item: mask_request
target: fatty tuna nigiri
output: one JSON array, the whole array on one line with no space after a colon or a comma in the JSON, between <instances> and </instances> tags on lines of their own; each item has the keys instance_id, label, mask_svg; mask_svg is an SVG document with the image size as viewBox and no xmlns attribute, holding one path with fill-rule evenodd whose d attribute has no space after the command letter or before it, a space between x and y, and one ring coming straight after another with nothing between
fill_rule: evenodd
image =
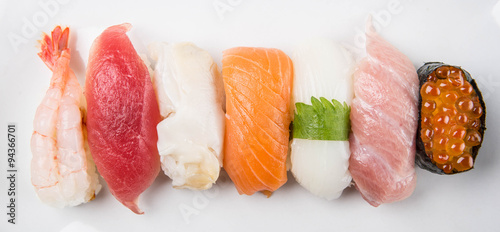
<instances>
[{"instance_id":1,"label":"fatty tuna nigiri","mask_svg":"<svg viewBox=\"0 0 500 232\"><path fill-rule=\"evenodd\" d=\"M354 61L350 53L342 46L329 39L317 38L302 43L296 48L292 58L294 65L294 79L293 96L295 104L295 115L293 125L293 139L291 145L291 170L298 183L315 195L331 200L339 197L344 189L351 183L351 176L348 170L350 152L349 145L350 119L349 121L350 104L353 97L352 76Z\"/></svg>"},{"instance_id":2,"label":"fatty tuna nigiri","mask_svg":"<svg viewBox=\"0 0 500 232\"><path fill-rule=\"evenodd\" d=\"M156 144L157 140L156 126L160 119L159 109L147 67L136 52L126 33L131 27L130 23L108 27L93 43L90 53L86 76L85 93L88 105L88 115L87 122L89 146L99 172L107 183L110 190L117 200L137 214L143 214L137 204L139 195L151 185L160 170L160 162Z\"/></svg>"},{"instance_id":3,"label":"fatty tuna nigiri","mask_svg":"<svg viewBox=\"0 0 500 232\"><path fill-rule=\"evenodd\" d=\"M268 196L287 181L286 162L289 139L289 125L291 121L290 105L293 71L292 62L286 54L277 49L238 47L223 51L223 77L226 94L226 129L224 145L224 167L240 194L251 195L258 191L262 191Z\"/></svg>"},{"instance_id":4,"label":"fatty tuna nigiri","mask_svg":"<svg viewBox=\"0 0 500 232\"><path fill-rule=\"evenodd\" d=\"M417 125L418 78L415 68L408 58L376 33L370 25L366 34L366 44L367 56L360 62L354 74L354 89L355 97L352 102L351 117L352 133L350 137L351 155L349 168L356 187L361 193L364 199L374 206L397 201L405 199L411 195L416 185L416 178L414 165L415 159L416 145L415 141Z\"/></svg>"},{"instance_id":5,"label":"fatty tuna nigiri","mask_svg":"<svg viewBox=\"0 0 500 232\"><path fill-rule=\"evenodd\" d=\"M216 64L209 53L190 43L155 43L150 46L151 57L155 60L153 83L159 104L160 112L163 119L157 126L158 136L158 146L163 172L173 180L172 185L177 188L208 189L217 180L222 162L222 153L224 133L224 120L223 101L224 97L222 77Z\"/></svg>"}]
</instances>

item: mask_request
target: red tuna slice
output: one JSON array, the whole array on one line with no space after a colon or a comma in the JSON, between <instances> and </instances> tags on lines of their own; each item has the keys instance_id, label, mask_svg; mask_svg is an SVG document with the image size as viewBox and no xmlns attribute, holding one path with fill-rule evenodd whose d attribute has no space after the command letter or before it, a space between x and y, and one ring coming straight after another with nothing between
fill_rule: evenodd
<instances>
[{"instance_id":1,"label":"red tuna slice","mask_svg":"<svg viewBox=\"0 0 500 232\"><path fill-rule=\"evenodd\" d=\"M416 71L412 63L407 57L369 28L367 32L367 50L368 56L361 61L354 74L354 87L355 97L352 102L350 115L352 130L350 137L351 156L349 169L357 188L365 200L374 206L402 200L410 196L416 187L416 178L414 164L416 148L415 140L418 116L417 104L418 100L418 79Z\"/></svg>"},{"instance_id":2,"label":"red tuna slice","mask_svg":"<svg viewBox=\"0 0 500 232\"><path fill-rule=\"evenodd\" d=\"M161 120L155 95L147 67L136 52L126 33L131 27L130 23L108 27L94 42L91 48L87 70L85 88L85 96L88 104L87 120L88 140L91 152L99 172L107 183L110 190L117 200L137 214L143 214L137 204L139 195L150 186L160 171L160 162L157 147L157 136L156 125Z\"/></svg>"}]
</instances>

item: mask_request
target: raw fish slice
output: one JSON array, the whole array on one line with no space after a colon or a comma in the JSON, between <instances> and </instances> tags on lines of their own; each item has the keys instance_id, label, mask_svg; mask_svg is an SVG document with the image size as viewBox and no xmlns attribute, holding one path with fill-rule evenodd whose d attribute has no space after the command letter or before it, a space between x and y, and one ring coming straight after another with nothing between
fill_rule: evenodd
<instances>
[{"instance_id":1,"label":"raw fish slice","mask_svg":"<svg viewBox=\"0 0 500 232\"><path fill-rule=\"evenodd\" d=\"M238 47L223 51L223 76L226 95L226 129L224 145L224 167L240 194L251 195L258 191L262 191L269 196L271 192L275 191L287 181L286 166L286 161L289 139L289 125L291 120L290 109L290 102L293 72L292 63L289 57L281 51L277 49Z\"/></svg>"},{"instance_id":2,"label":"raw fish slice","mask_svg":"<svg viewBox=\"0 0 500 232\"><path fill-rule=\"evenodd\" d=\"M342 46L332 40L324 38L315 38L303 42L296 47L292 57L294 65L294 77L293 98L294 102L300 102L309 104L311 101L311 96L324 97L329 100L336 99L341 102L346 102L349 106L353 98L352 75L354 67L354 61L351 53Z\"/></svg>"},{"instance_id":3,"label":"raw fish slice","mask_svg":"<svg viewBox=\"0 0 500 232\"><path fill-rule=\"evenodd\" d=\"M304 42L297 47L292 58L294 65L294 80L293 97L295 103L311 104L311 97L324 98L329 101L333 99L350 104L353 98L352 77L354 62L350 53L342 46L329 39L318 38ZM298 182L309 191L316 195L330 200L338 198L346 187L350 185L352 179L348 170L350 153L348 137L349 125L341 125L347 126L344 141L327 140L319 137L305 139L296 137L297 121L294 121L294 137L291 144L291 171ZM302 116L314 118L320 115L314 114ZM345 114L348 124L349 113Z\"/></svg>"},{"instance_id":4,"label":"raw fish slice","mask_svg":"<svg viewBox=\"0 0 500 232\"><path fill-rule=\"evenodd\" d=\"M161 115L164 119L157 125L158 135L158 149L161 157L162 169L173 181L173 186L177 188L208 189L217 180L222 162L222 153L224 133L223 88L222 77L210 54L191 43L178 43L172 44L160 43L150 45L150 53L155 63L153 83L157 96Z\"/></svg>"},{"instance_id":5,"label":"raw fish slice","mask_svg":"<svg viewBox=\"0 0 500 232\"><path fill-rule=\"evenodd\" d=\"M137 204L139 195L151 185L160 170L160 162L156 144L157 140L156 124L160 121L160 116L157 102L147 67L137 54L126 33L131 28L131 24L122 24L107 28L94 42L91 48L87 70L85 95L88 103L88 117L87 124L89 145L98 170L106 181L111 192L120 202L137 214L143 214Z\"/></svg>"},{"instance_id":6,"label":"raw fish slice","mask_svg":"<svg viewBox=\"0 0 500 232\"><path fill-rule=\"evenodd\" d=\"M352 132L350 137L351 155L349 168L357 189L361 192L362 196L373 206L403 200L411 195L416 185L416 178L414 166L415 152L415 139L417 123L418 78L414 67L408 58L374 32L370 25L367 31L367 50L368 56L361 61L354 74L354 89L355 97L352 104L351 116Z\"/></svg>"}]
</instances>

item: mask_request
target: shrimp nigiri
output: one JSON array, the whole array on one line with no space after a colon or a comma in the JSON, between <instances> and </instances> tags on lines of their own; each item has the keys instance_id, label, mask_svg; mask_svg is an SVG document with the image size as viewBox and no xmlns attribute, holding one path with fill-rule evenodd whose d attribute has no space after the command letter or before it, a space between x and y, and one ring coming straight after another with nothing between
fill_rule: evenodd
<instances>
[{"instance_id":1,"label":"shrimp nigiri","mask_svg":"<svg viewBox=\"0 0 500 232\"><path fill-rule=\"evenodd\" d=\"M38 55L53 73L50 86L36 112L33 125L34 129L31 140L31 150L33 155L31 163L31 180L37 194L41 201L55 207L74 206L92 200L101 188L95 166L88 148L86 140L85 115L86 104L78 80L69 66L70 58L70 49L68 48L69 28L62 29L58 25L52 32L51 36L45 34L41 42L41 51Z\"/></svg>"}]
</instances>

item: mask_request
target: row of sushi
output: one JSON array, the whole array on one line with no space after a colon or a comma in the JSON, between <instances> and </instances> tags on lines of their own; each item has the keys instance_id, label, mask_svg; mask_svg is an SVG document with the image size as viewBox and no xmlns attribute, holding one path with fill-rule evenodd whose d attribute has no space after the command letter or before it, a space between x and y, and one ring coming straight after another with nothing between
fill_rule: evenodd
<instances>
[{"instance_id":1,"label":"row of sushi","mask_svg":"<svg viewBox=\"0 0 500 232\"><path fill-rule=\"evenodd\" d=\"M330 39L314 39L298 44L291 58L278 49L238 47L223 51L222 73L209 54L191 43L156 43L149 46L151 66L138 55L126 34L132 28L129 23L109 27L96 38L91 48L83 92L70 66L69 28L56 27L50 35L44 35L39 56L53 72L50 87L36 112L31 143L32 155L31 180L41 201L56 207L73 206L92 200L99 191L98 173L103 177L115 198L138 215L143 213L138 206L139 195L152 184L161 169L170 177L174 188L209 189L216 181L223 166L239 193L251 195L259 191L269 196L287 181L287 171L291 170L298 183L314 194L329 200L337 198L353 182L365 200L374 206L401 200L411 195L416 185L415 164L438 174L460 173L472 168L484 135L485 125L485 106L480 92L470 74L459 67L434 62L425 64L417 72L409 59L368 26L366 45L367 56L357 63L349 51Z\"/></svg>"}]
</instances>

